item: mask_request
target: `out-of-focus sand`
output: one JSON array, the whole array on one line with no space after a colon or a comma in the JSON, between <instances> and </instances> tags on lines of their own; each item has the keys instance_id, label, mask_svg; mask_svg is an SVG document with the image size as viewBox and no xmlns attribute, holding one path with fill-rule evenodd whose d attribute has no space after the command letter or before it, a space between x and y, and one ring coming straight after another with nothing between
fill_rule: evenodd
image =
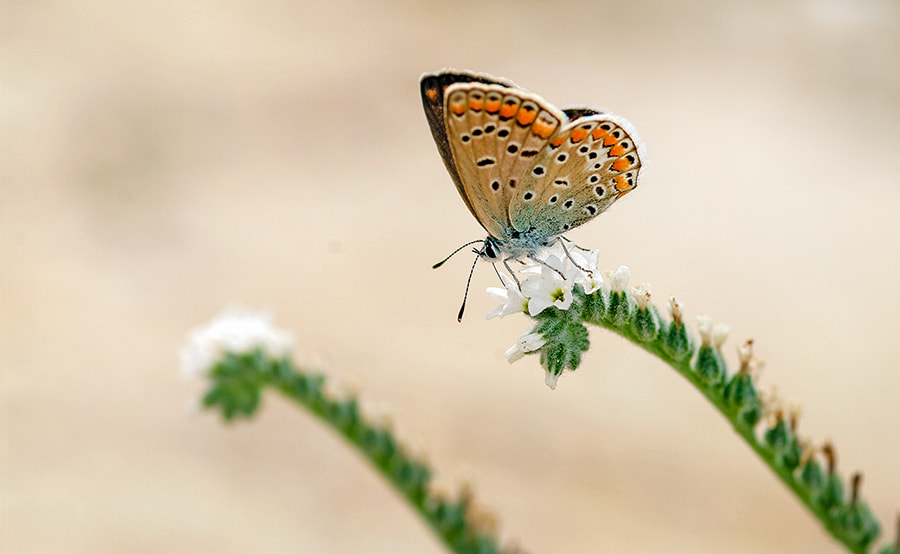
<instances>
[{"instance_id":1,"label":"out-of-focus sand","mask_svg":"<svg viewBox=\"0 0 900 554\"><path fill-rule=\"evenodd\" d=\"M269 396L256 422L225 427L214 417L190 413L201 384L179 380L176 353L187 333L231 303L273 308L279 324L295 333L301 358L316 361L342 382L358 383L364 397L387 405L397 428L421 443L445 482L471 481L481 502L497 512L503 533L536 552L841 552L701 397L666 366L617 336L596 330L582 368L549 392L535 358L508 365L501 354L529 325L523 317L484 321L493 304L481 291L496 282L488 266L478 268L464 324L454 321L470 260L466 255L433 272L429 266L462 242L483 237L443 170L421 111L416 79L423 72L450 65L504 76L558 104L596 103L631 119L647 143L652 158L643 186L596 221L570 235L582 245L601 248L603 267L631 266L634 283L650 282L658 305L676 293L692 322L703 313L732 325L727 358L749 336L767 365L761 383L804 407L799 430L815 441L834 439L842 472L865 471L864 495L891 536L900 501L900 363L898 357L900 195L900 10L891 1L610 3L538 2L62 2L7 2L2 20L2 351L2 462L0 550L15 552L441 552L414 514L334 436L276 396Z\"/></svg>"}]
</instances>

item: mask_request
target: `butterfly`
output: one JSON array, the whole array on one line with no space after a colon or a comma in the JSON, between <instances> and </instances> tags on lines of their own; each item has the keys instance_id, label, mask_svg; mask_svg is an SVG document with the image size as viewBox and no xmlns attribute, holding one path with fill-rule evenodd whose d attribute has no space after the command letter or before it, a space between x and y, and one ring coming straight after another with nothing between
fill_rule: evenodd
<instances>
[{"instance_id":1,"label":"butterfly","mask_svg":"<svg viewBox=\"0 0 900 554\"><path fill-rule=\"evenodd\" d=\"M534 256L540 248L551 246L566 232L591 220L637 186L646 151L633 126L621 117L587 108L559 109L537 95L527 92L508 81L487 75L453 70L422 75L420 87L424 111L435 142L449 174L468 209L488 234L486 239L467 244L482 243L478 256L492 262L502 261L513 276L507 261L526 257L539 262Z\"/></svg>"}]
</instances>

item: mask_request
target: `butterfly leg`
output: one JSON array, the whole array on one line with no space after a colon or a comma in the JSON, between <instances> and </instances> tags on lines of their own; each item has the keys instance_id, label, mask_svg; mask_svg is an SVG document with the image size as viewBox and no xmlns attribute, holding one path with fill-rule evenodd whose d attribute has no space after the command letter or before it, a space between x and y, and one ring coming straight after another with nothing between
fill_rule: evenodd
<instances>
[{"instance_id":1,"label":"butterfly leg","mask_svg":"<svg viewBox=\"0 0 900 554\"><path fill-rule=\"evenodd\" d=\"M585 268L578 264L573 258L568 250L565 245L564 240L569 241L563 237L560 237L558 240L564 252L573 265L574 266L586 274L591 278L593 278L593 274L592 271ZM589 251L588 249L582 248L577 245L573 245L576 247L584 251Z\"/></svg>"},{"instance_id":2,"label":"butterfly leg","mask_svg":"<svg viewBox=\"0 0 900 554\"><path fill-rule=\"evenodd\" d=\"M562 236L558 236L558 240L567 242L572 244L573 247L579 250L586 252L590 252L590 248L585 248L575 243L566 237Z\"/></svg>"},{"instance_id":3,"label":"butterfly leg","mask_svg":"<svg viewBox=\"0 0 900 554\"><path fill-rule=\"evenodd\" d=\"M503 263L506 269L515 282L520 292L521 292L521 284L515 273L508 264L509 260L515 259L515 257L511 256L504 259ZM494 266L495 270L496 272L496 266ZM498 274L499 277L499 271Z\"/></svg>"},{"instance_id":4,"label":"butterfly leg","mask_svg":"<svg viewBox=\"0 0 900 554\"><path fill-rule=\"evenodd\" d=\"M565 281L565 276L563 272L556 268L548 264L544 261L537 258L529 255L528 258L533 261L550 269L560 275L560 276Z\"/></svg>"}]
</instances>

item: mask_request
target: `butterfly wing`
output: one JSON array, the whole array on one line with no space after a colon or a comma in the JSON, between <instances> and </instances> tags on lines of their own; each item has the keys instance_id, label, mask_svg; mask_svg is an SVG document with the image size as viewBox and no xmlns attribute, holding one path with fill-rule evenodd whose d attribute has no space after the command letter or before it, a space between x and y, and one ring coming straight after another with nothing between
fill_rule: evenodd
<instances>
[{"instance_id":1,"label":"butterfly wing","mask_svg":"<svg viewBox=\"0 0 900 554\"><path fill-rule=\"evenodd\" d=\"M447 88L457 83L478 83L508 87L516 87L513 83L486 75L482 75L454 70L444 70L436 73L424 74L420 79L420 90L425 113L433 137L446 168L463 200L475 218L479 217L467 195L454 159L447 132L447 123L445 117L445 97Z\"/></svg>"},{"instance_id":2,"label":"butterfly wing","mask_svg":"<svg viewBox=\"0 0 900 554\"><path fill-rule=\"evenodd\" d=\"M535 158L534 163L523 179L522 186L510 200L509 212L512 227L520 231L536 229L549 238L574 228L596 217L622 196L637 187L640 170L646 156L644 145L631 124L622 118L585 109L573 109L568 111L574 118L561 126Z\"/></svg>"},{"instance_id":3,"label":"butterfly wing","mask_svg":"<svg viewBox=\"0 0 900 554\"><path fill-rule=\"evenodd\" d=\"M476 218L491 235L505 242L515 236L515 230L511 224L509 207L536 157L567 118L564 113L537 96L518 89L498 84L488 84L473 82L459 82L448 87L445 92L445 115L448 142L460 178L461 192Z\"/></svg>"}]
</instances>

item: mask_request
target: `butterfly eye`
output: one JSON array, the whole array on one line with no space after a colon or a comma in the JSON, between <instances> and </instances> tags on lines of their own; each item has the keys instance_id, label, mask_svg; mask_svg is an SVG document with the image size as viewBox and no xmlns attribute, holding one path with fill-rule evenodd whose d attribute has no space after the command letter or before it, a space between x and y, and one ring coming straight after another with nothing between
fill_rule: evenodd
<instances>
[{"instance_id":1,"label":"butterfly eye","mask_svg":"<svg viewBox=\"0 0 900 554\"><path fill-rule=\"evenodd\" d=\"M523 196L523 200L528 201L532 200L534 197L534 196L533 192L529 191L527 192L525 192Z\"/></svg>"},{"instance_id":2,"label":"butterfly eye","mask_svg":"<svg viewBox=\"0 0 900 554\"><path fill-rule=\"evenodd\" d=\"M588 180L591 184L595 184L599 182L600 181L600 177L596 174L592 174L589 178Z\"/></svg>"},{"instance_id":3,"label":"butterfly eye","mask_svg":"<svg viewBox=\"0 0 900 554\"><path fill-rule=\"evenodd\" d=\"M498 137L504 138L508 136L510 134L510 130L507 128L501 128L498 132Z\"/></svg>"},{"instance_id":4,"label":"butterfly eye","mask_svg":"<svg viewBox=\"0 0 900 554\"><path fill-rule=\"evenodd\" d=\"M497 191L500 189L500 182L495 180L495 181L492 182L491 185L492 190L496 192Z\"/></svg>"},{"instance_id":5,"label":"butterfly eye","mask_svg":"<svg viewBox=\"0 0 900 554\"><path fill-rule=\"evenodd\" d=\"M591 159L595 159L599 156L598 155L596 151L592 151L588 154L588 158Z\"/></svg>"},{"instance_id":6,"label":"butterfly eye","mask_svg":"<svg viewBox=\"0 0 900 554\"><path fill-rule=\"evenodd\" d=\"M605 190L602 185L598 185L598 186L594 188L595 195L596 195L598 199L603 197L605 192Z\"/></svg>"},{"instance_id":7,"label":"butterfly eye","mask_svg":"<svg viewBox=\"0 0 900 554\"><path fill-rule=\"evenodd\" d=\"M485 125L484 132L485 134L489 134L493 132L496 128L494 125L487 125L486 127Z\"/></svg>"},{"instance_id":8,"label":"butterfly eye","mask_svg":"<svg viewBox=\"0 0 900 554\"><path fill-rule=\"evenodd\" d=\"M579 152L583 154L585 154L589 152L590 148L586 145L579 147Z\"/></svg>"},{"instance_id":9,"label":"butterfly eye","mask_svg":"<svg viewBox=\"0 0 900 554\"><path fill-rule=\"evenodd\" d=\"M549 204L555 204L558 200L558 195L553 195L549 200Z\"/></svg>"},{"instance_id":10,"label":"butterfly eye","mask_svg":"<svg viewBox=\"0 0 900 554\"><path fill-rule=\"evenodd\" d=\"M483 134L483 130L479 128L475 128L474 130L473 128L472 135L475 137L481 136Z\"/></svg>"},{"instance_id":11,"label":"butterfly eye","mask_svg":"<svg viewBox=\"0 0 900 554\"><path fill-rule=\"evenodd\" d=\"M555 160L559 163L565 163L568 158L568 154L564 153L560 153Z\"/></svg>"},{"instance_id":12,"label":"butterfly eye","mask_svg":"<svg viewBox=\"0 0 900 554\"><path fill-rule=\"evenodd\" d=\"M467 133L466 135L465 133L460 135L460 140L465 143L465 142L469 142L471 139L471 138Z\"/></svg>"},{"instance_id":13,"label":"butterfly eye","mask_svg":"<svg viewBox=\"0 0 900 554\"><path fill-rule=\"evenodd\" d=\"M564 201L563 207L567 210L571 209L574 205L574 201L571 199L570 199L565 202Z\"/></svg>"},{"instance_id":14,"label":"butterfly eye","mask_svg":"<svg viewBox=\"0 0 900 554\"><path fill-rule=\"evenodd\" d=\"M511 154L515 154L518 151L519 147L517 144L513 143L510 143L507 148L507 152Z\"/></svg>"},{"instance_id":15,"label":"butterfly eye","mask_svg":"<svg viewBox=\"0 0 900 554\"><path fill-rule=\"evenodd\" d=\"M496 163L496 159L487 156L482 158L477 161L477 165L480 167L483 167L495 164Z\"/></svg>"},{"instance_id":16,"label":"butterfly eye","mask_svg":"<svg viewBox=\"0 0 900 554\"><path fill-rule=\"evenodd\" d=\"M545 172L545 167L539 165L534 168L532 172L534 176L540 176L544 174Z\"/></svg>"},{"instance_id":17,"label":"butterfly eye","mask_svg":"<svg viewBox=\"0 0 900 554\"><path fill-rule=\"evenodd\" d=\"M594 216L597 212L598 210L596 206L592 205L589 205L585 206L584 211L590 216Z\"/></svg>"},{"instance_id":18,"label":"butterfly eye","mask_svg":"<svg viewBox=\"0 0 900 554\"><path fill-rule=\"evenodd\" d=\"M556 179L554 182L555 185L562 187L568 187L569 185L568 181L565 179Z\"/></svg>"}]
</instances>

